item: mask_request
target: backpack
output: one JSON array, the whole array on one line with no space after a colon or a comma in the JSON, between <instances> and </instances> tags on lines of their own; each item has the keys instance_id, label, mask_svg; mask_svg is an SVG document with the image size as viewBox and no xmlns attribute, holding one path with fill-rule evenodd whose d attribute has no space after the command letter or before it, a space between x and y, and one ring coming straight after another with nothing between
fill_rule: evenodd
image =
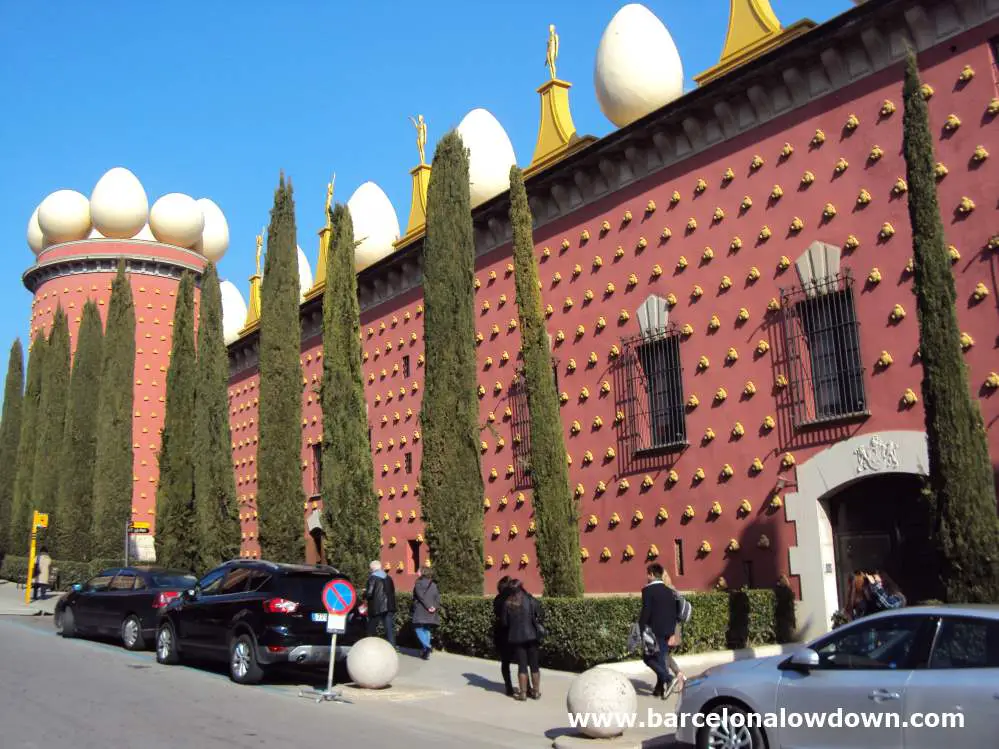
<instances>
[{"instance_id":1,"label":"backpack","mask_svg":"<svg viewBox=\"0 0 999 749\"><path fill-rule=\"evenodd\" d=\"M686 624L690 621L692 614L692 607L688 600L678 593L676 597L677 617L678 621L682 624Z\"/></svg>"}]
</instances>

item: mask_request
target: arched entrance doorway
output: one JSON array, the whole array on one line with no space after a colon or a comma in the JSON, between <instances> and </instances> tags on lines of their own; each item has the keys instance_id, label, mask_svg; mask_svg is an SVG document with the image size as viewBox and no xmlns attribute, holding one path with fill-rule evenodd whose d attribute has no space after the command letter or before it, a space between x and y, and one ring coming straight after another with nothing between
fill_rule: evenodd
<instances>
[{"instance_id":1,"label":"arched entrance doorway","mask_svg":"<svg viewBox=\"0 0 999 749\"><path fill-rule=\"evenodd\" d=\"M928 553L930 518L927 505L921 496L923 477L910 474L881 474L863 478L845 486L823 499L832 530L839 608L845 608L850 579L854 570L883 571L896 582L911 603L936 596L933 580L932 554Z\"/></svg>"},{"instance_id":2,"label":"arched entrance doorway","mask_svg":"<svg viewBox=\"0 0 999 749\"><path fill-rule=\"evenodd\" d=\"M873 535L899 535L916 511L915 503L902 500L918 496L918 488L908 481L918 481L927 474L928 458L925 432L898 430L863 434L837 443L815 454L798 465L796 471L796 491L785 494L786 518L795 524L796 542L788 551L790 573L799 577L801 597L797 610L799 626L807 639L829 632L833 615L840 607L840 578L864 563L838 560L838 538L844 535L854 547L845 551L846 557L882 554L885 547L884 540L849 540L851 535L873 529ZM907 549L906 554L917 553L919 544L897 544ZM914 601L927 597L913 587L913 592L905 591ZM917 535L906 529L907 536ZM862 543L874 548L860 548ZM896 533L893 523L900 526Z\"/></svg>"}]
</instances>

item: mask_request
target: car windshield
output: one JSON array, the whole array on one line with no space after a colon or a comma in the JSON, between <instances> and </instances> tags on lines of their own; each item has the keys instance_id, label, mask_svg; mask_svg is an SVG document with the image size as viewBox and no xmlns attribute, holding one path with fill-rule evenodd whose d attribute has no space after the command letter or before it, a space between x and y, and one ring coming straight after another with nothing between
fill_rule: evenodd
<instances>
[{"instance_id":1,"label":"car windshield","mask_svg":"<svg viewBox=\"0 0 999 749\"><path fill-rule=\"evenodd\" d=\"M304 572L292 572L284 574L280 579L278 590L282 597L295 601L305 608L323 609L322 596L323 587L335 577L328 573Z\"/></svg>"},{"instance_id":2,"label":"car windshield","mask_svg":"<svg viewBox=\"0 0 999 749\"><path fill-rule=\"evenodd\" d=\"M197 583L197 579L193 576L176 573L158 573L151 576L154 587L161 588L193 589Z\"/></svg>"}]
</instances>

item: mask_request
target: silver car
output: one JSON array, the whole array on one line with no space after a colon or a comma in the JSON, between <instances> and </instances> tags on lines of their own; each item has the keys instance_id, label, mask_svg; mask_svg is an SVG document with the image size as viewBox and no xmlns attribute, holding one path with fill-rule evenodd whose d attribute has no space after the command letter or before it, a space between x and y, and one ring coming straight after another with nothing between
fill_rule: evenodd
<instances>
[{"instance_id":1,"label":"silver car","mask_svg":"<svg viewBox=\"0 0 999 749\"><path fill-rule=\"evenodd\" d=\"M791 655L736 662L713 668L685 683L678 707L676 741L704 749L832 749L836 747L860 747L864 749L938 749L942 747L999 747L999 606L962 605L913 607L878 613L838 628Z\"/></svg>"}]
</instances>

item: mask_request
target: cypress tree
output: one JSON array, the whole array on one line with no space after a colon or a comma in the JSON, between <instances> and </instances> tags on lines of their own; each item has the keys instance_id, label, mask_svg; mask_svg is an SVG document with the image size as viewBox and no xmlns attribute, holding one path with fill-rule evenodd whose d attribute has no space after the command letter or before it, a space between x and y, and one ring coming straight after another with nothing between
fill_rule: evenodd
<instances>
[{"instance_id":1,"label":"cypress tree","mask_svg":"<svg viewBox=\"0 0 999 749\"><path fill-rule=\"evenodd\" d=\"M379 501L373 488L374 472L368 437L367 415L362 372L362 354L359 334L360 324L355 267L355 246L351 216L346 206L337 204L331 213L332 243L327 257L326 280L323 301L323 377L321 391L324 435L322 485L327 543L331 562L354 581L365 581L369 562L380 556Z\"/></svg>"},{"instance_id":2,"label":"cypress tree","mask_svg":"<svg viewBox=\"0 0 999 749\"><path fill-rule=\"evenodd\" d=\"M13 508L14 483L16 475L17 457L21 433L24 379L22 346L19 339L15 339L10 350L4 392L2 416L0 416L0 560L8 549Z\"/></svg>"},{"instance_id":3,"label":"cypress tree","mask_svg":"<svg viewBox=\"0 0 999 749\"><path fill-rule=\"evenodd\" d=\"M294 205L292 186L282 173L271 213L261 295L260 344L259 364L260 380L258 474L258 501L259 539L263 556L277 562L301 562L304 557L304 496L300 464L301 459L302 375L300 360L300 298Z\"/></svg>"},{"instance_id":4,"label":"cypress tree","mask_svg":"<svg viewBox=\"0 0 999 749\"><path fill-rule=\"evenodd\" d=\"M94 394L99 392L103 344L103 329L98 309L93 300L88 300L83 309L73 362L60 465L56 511L58 520L56 537L60 559L85 562L90 560L92 538L90 534L93 512L94 461L96 452L96 434L97 412L94 406Z\"/></svg>"},{"instance_id":5,"label":"cypress tree","mask_svg":"<svg viewBox=\"0 0 999 749\"><path fill-rule=\"evenodd\" d=\"M133 415L135 352L135 311L130 284L122 259L112 286L106 322L98 405L93 499L92 552L93 559L117 559L123 556L125 525L132 520L133 478Z\"/></svg>"},{"instance_id":6,"label":"cypress tree","mask_svg":"<svg viewBox=\"0 0 999 749\"><path fill-rule=\"evenodd\" d=\"M533 504L537 527L536 551L546 596L582 597L583 589L577 509L570 485L558 396L553 373L549 343L542 310L538 271L533 252L533 222L521 170L515 166L511 168L510 216L512 227L516 293L520 325L531 433L530 452Z\"/></svg>"},{"instance_id":7,"label":"cypress tree","mask_svg":"<svg viewBox=\"0 0 999 749\"><path fill-rule=\"evenodd\" d=\"M939 558L939 571L946 599L952 602L999 602L999 522L993 472L981 411L969 392L968 373L960 350L955 288L936 193L933 142L926 103L921 95L916 55L910 50L905 66L903 146L909 188L908 207L912 227L914 279L920 335L920 357L923 369L922 389L929 456L929 490L934 513L933 537Z\"/></svg>"},{"instance_id":8,"label":"cypress tree","mask_svg":"<svg viewBox=\"0 0 999 749\"><path fill-rule=\"evenodd\" d=\"M31 499L38 432L45 356L47 346L44 334L38 331L34 339L29 352L25 392L23 402L20 437L18 445L12 509L7 548L11 554L26 555L30 541L30 528L33 509Z\"/></svg>"},{"instance_id":9,"label":"cypress tree","mask_svg":"<svg viewBox=\"0 0 999 749\"><path fill-rule=\"evenodd\" d=\"M423 246L423 275L425 306L425 388L421 413L423 444L420 480L420 496L426 535L436 575L442 589L455 593L481 595L483 591L483 485L480 463L475 341L474 272L474 244L469 191L468 154L459 135L453 131L444 136L437 145L428 188L426 235Z\"/></svg>"},{"instance_id":10,"label":"cypress tree","mask_svg":"<svg viewBox=\"0 0 999 749\"><path fill-rule=\"evenodd\" d=\"M62 308L59 304L56 309L48 339L43 376L42 395L39 408L38 443L36 447L32 489L32 499L36 510L50 514L48 527L45 531L45 542L53 556L59 555L57 543L57 528L60 521L55 512L58 492L59 470L52 470L61 453L70 380L70 346L68 320Z\"/></svg>"},{"instance_id":11,"label":"cypress tree","mask_svg":"<svg viewBox=\"0 0 999 749\"><path fill-rule=\"evenodd\" d=\"M198 564L198 537L195 522L194 493L194 446L196 355L193 324L193 280L190 273L184 271L179 285L174 315L170 364L167 372L164 426L158 459L159 471L156 505L157 530L155 540L157 562L165 567L195 571Z\"/></svg>"},{"instance_id":12,"label":"cypress tree","mask_svg":"<svg viewBox=\"0 0 999 749\"><path fill-rule=\"evenodd\" d=\"M229 371L227 350L223 336L221 295L217 271L214 263L209 263L202 276L197 340L198 356L195 387L194 444L194 491L196 530L199 539L196 569L206 570L238 555L240 544L240 533L232 458L227 392Z\"/></svg>"}]
</instances>

